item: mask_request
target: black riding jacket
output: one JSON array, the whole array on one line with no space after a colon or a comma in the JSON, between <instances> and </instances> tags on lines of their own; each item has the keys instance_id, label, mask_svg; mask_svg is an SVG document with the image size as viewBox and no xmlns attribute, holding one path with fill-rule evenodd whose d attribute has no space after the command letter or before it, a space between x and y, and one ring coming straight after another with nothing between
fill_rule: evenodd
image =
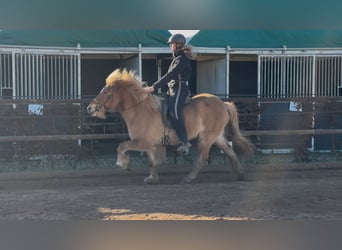
<instances>
[{"instance_id":1,"label":"black riding jacket","mask_svg":"<svg viewBox=\"0 0 342 250\"><path fill-rule=\"evenodd\" d=\"M162 88L168 84L168 82L172 81L173 80L177 82L181 81L185 81L185 82L189 80L191 75L191 60L183 51L179 51L175 53L174 52L173 57L174 57L170 65L167 73L152 85L154 88L154 92L157 93L158 89Z\"/></svg>"}]
</instances>

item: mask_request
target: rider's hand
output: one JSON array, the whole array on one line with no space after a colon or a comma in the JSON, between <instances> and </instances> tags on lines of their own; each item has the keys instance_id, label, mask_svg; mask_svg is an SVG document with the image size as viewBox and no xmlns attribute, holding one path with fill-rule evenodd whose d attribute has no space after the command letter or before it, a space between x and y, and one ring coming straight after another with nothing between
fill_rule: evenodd
<instances>
[{"instance_id":1,"label":"rider's hand","mask_svg":"<svg viewBox=\"0 0 342 250\"><path fill-rule=\"evenodd\" d=\"M144 90L149 93L155 92L154 91L154 87L152 86L148 87L145 87Z\"/></svg>"}]
</instances>

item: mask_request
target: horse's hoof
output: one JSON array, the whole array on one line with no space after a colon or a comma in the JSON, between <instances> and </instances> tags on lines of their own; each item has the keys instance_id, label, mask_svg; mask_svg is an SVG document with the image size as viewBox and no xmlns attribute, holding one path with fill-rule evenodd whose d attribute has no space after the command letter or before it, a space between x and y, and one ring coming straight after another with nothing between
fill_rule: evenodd
<instances>
[{"instance_id":1,"label":"horse's hoof","mask_svg":"<svg viewBox=\"0 0 342 250\"><path fill-rule=\"evenodd\" d=\"M120 167L120 168L124 169L124 165L122 161L118 160L116 162L116 166Z\"/></svg>"},{"instance_id":2,"label":"horse's hoof","mask_svg":"<svg viewBox=\"0 0 342 250\"><path fill-rule=\"evenodd\" d=\"M119 161L117 161L116 164L116 166L123 170L127 171L131 171L130 170L129 164L124 164L123 162Z\"/></svg>"},{"instance_id":3,"label":"horse's hoof","mask_svg":"<svg viewBox=\"0 0 342 250\"><path fill-rule=\"evenodd\" d=\"M144 179L144 184L147 185L155 184L159 183L159 181L155 179L154 179L150 176L145 178Z\"/></svg>"},{"instance_id":4,"label":"horse's hoof","mask_svg":"<svg viewBox=\"0 0 342 250\"><path fill-rule=\"evenodd\" d=\"M192 182L188 177L184 177L181 183L182 184L191 184Z\"/></svg>"}]
</instances>

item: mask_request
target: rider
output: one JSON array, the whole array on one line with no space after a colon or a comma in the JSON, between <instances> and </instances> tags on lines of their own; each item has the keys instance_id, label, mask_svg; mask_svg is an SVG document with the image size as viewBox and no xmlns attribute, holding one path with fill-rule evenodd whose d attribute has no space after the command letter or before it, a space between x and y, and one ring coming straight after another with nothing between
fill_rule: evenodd
<instances>
[{"instance_id":1,"label":"rider","mask_svg":"<svg viewBox=\"0 0 342 250\"><path fill-rule=\"evenodd\" d=\"M191 146L188 140L186 129L184 124L183 109L185 102L189 98L190 92L188 85L188 81L191 75L191 47L186 45L186 38L181 34L173 34L168 40L173 55L173 59L169 67L168 72L157 81L151 87L146 87L146 91L152 93L158 93L158 89L163 89L164 86L168 85L168 92L167 90L171 124L175 130L180 142L176 150L187 155Z\"/></svg>"}]
</instances>

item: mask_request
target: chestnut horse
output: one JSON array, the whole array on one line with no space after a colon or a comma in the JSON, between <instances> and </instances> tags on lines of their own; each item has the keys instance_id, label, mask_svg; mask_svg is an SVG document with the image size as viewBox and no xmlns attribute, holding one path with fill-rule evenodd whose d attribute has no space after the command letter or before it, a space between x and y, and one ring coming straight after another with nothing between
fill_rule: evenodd
<instances>
[{"instance_id":1,"label":"chestnut horse","mask_svg":"<svg viewBox=\"0 0 342 250\"><path fill-rule=\"evenodd\" d=\"M105 86L94 100L87 107L88 112L91 116L105 119L105 112L119 112L122 116L126 123L130 140L124 142L119 145L117 149L118 154L116 164L123 169L128 169L129 157L125 151L136 151L145 152L148 158L150 167L150 175L144 179L144 184L153 184L159 181L157 170L157 166L165 162L166 156L166 148L161 142L166 133L169 138L169 145L175 145L180 142L174 130L166 127L164 124L159 107L160 103L155 95L146 92L143 88L141 80L131 71L116 69L107 77ZM187 176L183 179L183 183L189 183L195 179L208 158L210 148L214 144L224 152L230 160L232 167L236 173L239 180L243 180L243 173L241 165L233 148L229 145L225 136L225 131L228 131L234 145L239 147L242 151L249 155L253 153L254 147L248 140L243 137L239 130L238 114L234 104L229 102L224 102L216 96L204 92L193 97L191 103L184 106L184 116L186 129L189 139L193 139L198 138L198 157L195 166Z\"/></svg>"}]
</instances>

